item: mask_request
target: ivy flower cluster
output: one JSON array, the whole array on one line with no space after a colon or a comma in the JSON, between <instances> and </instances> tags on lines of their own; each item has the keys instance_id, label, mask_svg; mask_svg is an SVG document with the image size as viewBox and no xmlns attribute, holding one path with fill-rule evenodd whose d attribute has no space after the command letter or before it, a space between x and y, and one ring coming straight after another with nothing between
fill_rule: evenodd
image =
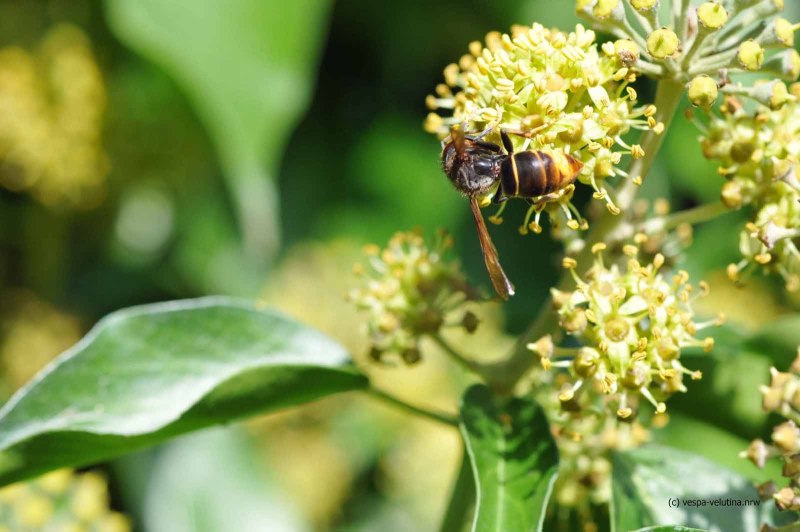
<instances>
[{"instance_id":1,"label":"ivy flower cluster","mask_svg":"<svg viewBox=\"0 0 800 532\"><path fill-rule=\"evenodd\" d=\"M446 253L452 246L452 238L441 231L429 247L419 232L398 232L390 239L386 248L382 249L372 245L366 247L367 265L356 265L355 273L365 279L364 286L351 291L347 297L368 314L367 328L371 346L370 358L381 362L388 353L397 354L408 365L421 360L419 345L420 337L437 335L442 328L453 326L462 327L469 332L475 332L479 321L473 312L463 310L465 302L479 299L478 294L467 282L457 262L447 260Z\"/></svg>"},{"instance_id":2,"label":"ivy flower cluster","mask_svg":"<svg viewBox=\"0 0 800 532\"><path fill-rule=\"evenodd\" d=\"M564 259L564 266L569 269L577 286L573 292L553 291L553 298L562 328L583 346L576 348L558 348L548 335L527 347L538 355L544 368L556 367L568 370L573 379L562 387L559 397L565 409L573 408L582 390L605 397L605 403L615 409L617 417L622 420L631 420L637 411L640 398L645 398L659 414L666 410L665 400L676 391L685 392L684 375L699 380L701 373L684 368L680 360L681 349L697 346L709 352L713 347L713 338L698 339L697 333L702 329L720 322L721 318L703 323L696 323L691 301L708 290L703 282L697 294L683 270L670 278L661 271L665 258L659 254L649 264L642 264L636 259L640 249L632 245L626 246L627 264L621 269L617 264L605 265L603 254L606 244L596 244L592 250L595 254L594 263L583 278L576 273L577 262L570 258Z\"/></svg>"},{"instance_id":3,"label":"ivy flower cluster","mask_svg":"<svg viewBox=\"0 0 800 532\"><path fill-rule=\"evenodd\" d=\"M611 492L611 453L637 447L649 440L650 433L636 420L626 423L620 423L614 414L605 409L593 407L593 398L584 394L567 404L559 400L559 389L569 384L570 375L563 372L538 371L533 374L533 392L535 398L547 413L559 451L559 472L554 488L554 496L559 505L576 510L580 515L591 516L591 506L609 503Z\"/></svg>"},{"instance_id":4,"label":"ivy flower cluster","mask_svg":"<svg viewBox=\"0 0 800 532\"><path fill-rule=\"evenodd\" d=\"M132 529L129 521L123 514L109 510L109 496L106 480L99 474L92 472L77 474L67 469L61 469L47 474L32 481L14 484L0 489L0 530L27 531L41 530L46 531L52 530L98 532L128 532Z\"/></svg>"},{"instance_id":5,"label":"ivy flower cluster","mask_svg":"<svg viewBox=\"0 0 800 532\"><path fill-rule=\"evenodd\" d=\"M627 0L629 10L623 4L624 0L577 0L578 14L591 21L594 27L620 38L629 39L642 50L635 68L653 77L668 78L687 84L689 99L697 106L708 108L718 99L720 87L729 83L728 73L761 71L792 80L796 79L800 70L800 55L793 49L796 26L781 16L785 0L704 1L695 6L685 0L671 0L668 18L663 18L659 0Z\"/></svg>"},{"instance_id":6,"label":"ivy flower cluster","mask_svg":"<svg viewBox=\"0 0 800 532\"><path fill-rule=\"evenodd\" d=\"M96 204L102 197L102 191L109 165L101 143L101 137L106 98L104 83L87 38L78 28L61 24L47 33L36 54L32 54L18 47L8 47L0 50L0 160L2 164L0 183L11 190L28 191L43 204L71 207L86 207Z\"/></svg>"},{"instance_id":7,"label":"ivy flower cluster","mask_svg":"<svg viewBox=\"0 0 800 532\"><path fill-rule=\"evenodd\" d=\"M763 397L762 406L766 412L775 412L788 420L774 427L771 436L771 444L767 444L761 438L753 440L747 450L743 451L739 456L750 459L757 467L763 468L769 458L779 458L783 463L782 475L788 481L788 485L779 489L773 481L769 481L759 487L759 491L764 499L773 499L780 510L800 511L800 429L798 425L800 421L800 349L788 372L781 372L771 367L771 381L769 386L762 386L761 391Z\"/></svg>"},{"instance_id":8,"label":"ivy flower cluster","mask_svg":"<svg viewBox=\"0 0 800 532\"><path fill-rule=\"evenodd\" d=\"M729 277L738 281L758 268L781 275L790 291L800 288L800 184L797 174L797 163L800 156L800 105L795 97L800 91L800 84L794 84L778 105L760 105L753 113L737 98L731 97L721 108L719 115L713 114L702 138L703 153L706 157L719 163L718 173L727 179L721 191L722 202L730 209L748 208L753 211L753 216L740 233L741 261L728 267Z\"/></svg>"},{"instance_id":9,"label":"ivy flower cluster","mask_svg":"<svg viewBox=\"0 0 800 532\"><path fill-rule=\"evenodd\" d=\"M425 122L426 130L444 139L454 126L471 133L487 132L487 139L500 143L499 130L509 131L516 150L540 150L569 154L584 164L577 178L578 182L591 186L596 198L604 201L610 212L620 213L606 180L614 175L640 182L642 176L628 174L619 167L623 156L644 157L642 146L626 142L623 137L632 130L653 130L660 133L664 126L655 120L656 108L652 105L639 105L637 93L631 85L637 78L636 64L640 53L639 47L631 40L623 39L598 46L594 32L579 25L567 34L535 23L532 27L514 26L510 34L488 33L485 44L473 42L458 63L449 65L444 70L445 83L438 85L434 94L428 97L427 104L432 110ZM566 187L561 195L544 203L538 213L545 209L556 227L567 226L572 229L584 229L588 226L571 204L573 187ZM526 233L527 222L520 229Z\"/></svg>"}]
</instances>

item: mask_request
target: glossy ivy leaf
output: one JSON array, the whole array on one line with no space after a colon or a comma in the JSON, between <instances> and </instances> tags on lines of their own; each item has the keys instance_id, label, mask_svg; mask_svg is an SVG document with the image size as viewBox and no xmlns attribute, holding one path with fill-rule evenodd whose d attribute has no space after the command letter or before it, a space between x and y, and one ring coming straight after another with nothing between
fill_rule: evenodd
<instances>
[{"instance_id":1,"label":"glossy ivy leaf","mask_svg":"<svg viewBox=\"0 0 800 532\"><path fill-rule=\"evenodd\" d=\"M475 515L472 530L477 531L522 531L541 530L542 524L558 466L558 452L543 411L532 399L514 398L500 406L486 386L476 385L467 390L462 400L461 413L461 429L471 463L477 492Z\"/></svg>"},{"instance_id":2,"label":"glossy ivy leaf","mask_svg":"<svg viewBox=\"0 0 800 532\"><path fill-rule=\"evenodd\" d=\"M725 532L747 532L759 529L761 523L787 519L791 516L778 516L773 504L761 502L752 483L743 477L706 459L693 454L658 445L650 445L637 449L615 454L613 458L612 499L610 511L612 532L625 532L661 523Z\"/></svg>"},{"instance_id":3,"label":"glossy ivy leaf","mask_svg":"<svg viewBox=\"0 0 800 532\"><path fill-rule=\"evenodd\" d=\"M55 360L0 410L0 486L60 467L86 465L158 443L179 434L242 417L310 401L338 392L364 388L369 381L350 366L345 349L321 334L271 310L259 309L249 304L222 298L206 298L137 307L116 312L102 320L81 342Z\"/></svg>"},{"instance_id":4,"label":"glossy ivy leaf","mask_svg":"<svg viewBox=\"0 0 800 532\"><path fill-rule=\"evenodd\" d=\"M279 238L277 202L274 180L285 145L293 128L300 119L311 98L316 69L332 3L325 0L206 0L199 4L193 0L105 0L110 28L121 41L160 66L184 89L207 128L219 155L233 203L237 209L246 253L261 266L276 252Z\"/></svg>"}]
</instances>

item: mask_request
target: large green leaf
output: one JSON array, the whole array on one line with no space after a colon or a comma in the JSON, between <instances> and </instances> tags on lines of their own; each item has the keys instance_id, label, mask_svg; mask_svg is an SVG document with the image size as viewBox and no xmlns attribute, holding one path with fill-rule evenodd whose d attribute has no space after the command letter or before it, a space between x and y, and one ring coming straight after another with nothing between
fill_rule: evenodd
<instances>
[{"instance_id":1,"label":"large green leaf","mask_svg":"<svg viewBox=\"0 0 800 532\"><path fill-rule=\"evenodd\" d=\"M660 523L727 532L748 532L759 529L761 523L774 521L776 511L773 504L761 502L753 485L742 476L694 454L656 445L649 446L613 455L613 470L611 514L612 532L624 532Z\"/></svg>"},{"instance_id":2,"label":"large green leaf","mask_svg":"<svg viewBox=\"0 0 800 532\"><path fill-rule=\"evenodd\" d=\"M207 298L143 306L117 312L102 320L78 345L66 352L10 400L0 412L0 485L64 466L77 466L95 462L163 441L178 434L249 415L318 399L329 394L366 387L367 379L350 366L346 350L328 338L273 311L223 298Z\"/></svg>"},{"instance_id":3,"label":"large green leaf","mask_svg":"<svg viewBox=\"0 0 800 532\"><path fill-rule=\"evenodd\" d=\"M277 196L273 186L280 156L292 130L310 100L316 67L331 3L325 0L205 0L199 3L193 0L106 0L109 23L115 34L126 44L160 66L174 78L188 94L217 147L234 203L238 210L246 252L262 264L276 250L278 238Z\"/></svg>"},{"instance_id":4,"label":"large green leaf","mask_svg":"<svg viewBox=\"0 0 800 532\"><path fill-rule=\"evenodd\" d=\"M462 400L461 415L461 429L472 466L477 494L473 531L520 531L541 530L552 486L556 476L558 464L558 452L543 411L532 399L515 398L500 403L485 386L476 385L467 390Z\"/></svg>"}]
</instances>

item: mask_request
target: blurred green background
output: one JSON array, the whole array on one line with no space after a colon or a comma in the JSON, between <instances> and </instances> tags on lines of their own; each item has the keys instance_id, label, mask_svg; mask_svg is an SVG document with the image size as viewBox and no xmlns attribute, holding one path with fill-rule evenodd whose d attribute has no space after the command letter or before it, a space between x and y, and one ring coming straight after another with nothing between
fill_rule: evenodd
<instances>
[{"instance_id":1,"label":"blurred green background","mask_svg":"<svg viewBox=\"0 0 800 532\"><path fill-rule=\"evenodd\" d=\"M0 366L3 397L7 397L51 358L74 343L98 318L113 310L140 303L221 293L265 300L342 340L363 364L365 344L358 339L359 319L341 297L356 280L349 273L363 243L384 243L394 231L419 226L429 235L439 226L455 234L458 254L473 281L488 286L468 207L439 172L439 142L422 131L425 97L441 79L441 70L489 31L534 21L567 29L576 23L571 0L458 0L389 2L301 0L137 0L0 0ZM363 398L343 396L231 429L202 433L103 467L112 508L129 515L136 530L169 531L363 529L432 530L438 525L461 452L455 431L410 419ZM489 356L500 355L534 315L557 276L558 245L545 236L520 237L512 222L491 231L519 295L502 309L489 305L481 331L467 349ZM707 277L715 293L704 311L726 310L734 323L751 329L799 306L774 281L757 279L740 291L725 282L722 268L737 257L737 237L727 219L701 227L686 257L693 278ZM644 186L643 196L671 198L674 209L716 199L720 183L713 166L702 159L693 126L680 118L669 135L663 156ZM418 368L373 369L377 382L418 403L453 409L464 375L435 354ZM718 437L729 449L767 427L758 413L757 371L740 414L712 412L701 419L735 433ZM747 300L747 310L738 316L729 302ZM771 361L758 359L747 367L765 371ZM522 217L522 206L512 205L506 219ZM652 89L645 81L639 90L646 98Z\"/></svg>"}]
</instances>

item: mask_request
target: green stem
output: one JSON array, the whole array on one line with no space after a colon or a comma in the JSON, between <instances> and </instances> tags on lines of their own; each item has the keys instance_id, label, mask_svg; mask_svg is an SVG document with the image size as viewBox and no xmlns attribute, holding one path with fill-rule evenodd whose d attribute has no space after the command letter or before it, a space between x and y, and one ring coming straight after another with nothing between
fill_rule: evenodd
<instances>
[{"instance_id":1,"label":"green stem","mask_svg":"<svg viewBox=\"0 0 800 532\"><path fill-rule=\"evenodd\" d=\"M460 467L454 484L452 489L448 506L440 528L441 532L463 532L464 526L475 503L475 486L469 458L465 448L462 448L462 458Z\"/></svg>"},{"instance_id":2,"label":"green stem","mask_svg":"<svg viewBox=\"0 0 800 532\"><path fill-rule=\"evenodd\" d=\"M730 211L725 205L720 202L715 202L702 205L666 216L643 222L636 227L636 230L645 232L671 230L683 224L695 225L701 223L711 220Z\"/></svg>"},{"instance_id":3,"label":"green stem","mask_svg":"<svg viewBox=\"0 0 800 532\"><path fill-rule=\"evenodd\" d=\"M672 4L673 10L672 16L673 28L682 43L685 39L687 34L687 26L686 15L690 6L691 0L673 0Z\"/></svg>"},{"instance_id":4,"label":"green stem","mask_svg":"<svg viewBox=\"0 0 800 532\"><path fill-rule=\"evenodd\" d=\"M374 388L368 388L367 391L372 397L379 399L388 404L399 408L411 414L424 417L442 423L453 426L458 426L458 418L450 414L441 412L436 412L412 405L384 391Z\"/></svg>"},{"instance_id":5,"label":"green stem","mask_svg":"<svg viewBox=\"0 0 800 532\"><path fill-rule=\"evenodd\" d=\"M499 393L510 393L521 377L539 360L526 346L547 334L556 332L558 324L556 313L552 310L552 300L548 297L534 320L518 340L510 357L502 362L491 366L485 366L482 371L489 381L492 388ZM649 172L659 151L668 128L676 113L683 95L683 83L666 78L658 83L655 102L657 109L656 120L664 123L665 131L660 135L651 130L644 133L640 143L645 153L644 158L632 160L628 173L631 177L646 176ZM581 266L591 262L591 248L594 243L601 242L621 224L625 222L624 217L605 214L593 224L593 228L587 236L584 248L575 258ZM634 200L637 187L632 180L626 180L617 194L616 203L622 211L626 212ZM574 281L568 273L564 272L557 286L558 290L568 290ZM559 341L556 336L553 341Z\"/></svg>"},{"instance_id":6,"label":"green stem","mask_svg":"<svg viewBox=\"0 0 800 532\"><path fill-rule=\"evenodd\" d=\"M430 338L436 342L456 363L465 369L482 377L482 364L469 359L462 355L445 340L439 333L430 335Z\"/></svg>"}]
</instances>

